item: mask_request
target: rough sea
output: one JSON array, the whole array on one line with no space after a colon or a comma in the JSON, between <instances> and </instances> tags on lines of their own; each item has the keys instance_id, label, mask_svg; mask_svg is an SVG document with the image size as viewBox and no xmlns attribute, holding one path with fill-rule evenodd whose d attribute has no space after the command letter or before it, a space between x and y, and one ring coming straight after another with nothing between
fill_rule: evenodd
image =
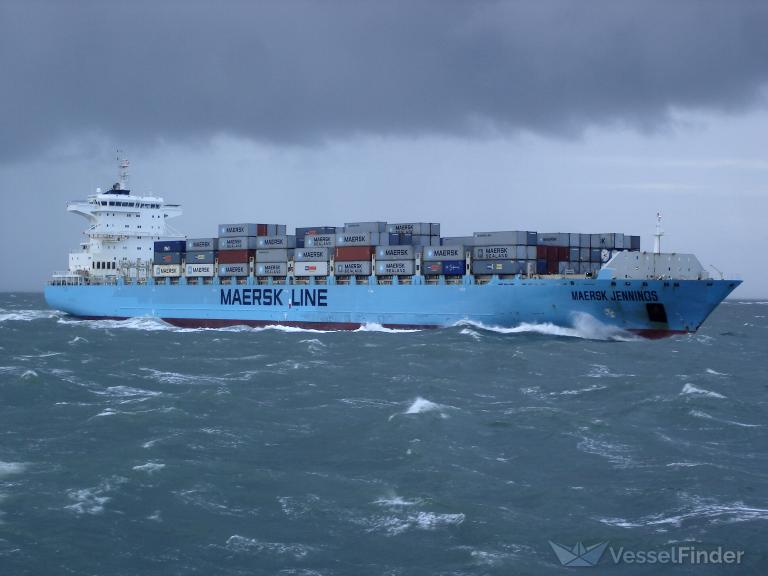
<instances>
[{"instance_id":1,"label":"rough sea","mask_svg":"<svg viewBox=\"0 0 768 576\"><path fill-rule=\"evenodd\" d=\"M550 541L572 551L607 543L596 568L582 568L589 574L768 574L768 302L728 302L717 309L698 334L657 341L638 340L588 323L569 330L538 324L502 331L467 325L435 331L390 331L372 326L358 332L319 332L291 329L184 330L147 319L123 321L78 321L47 308L40 294L1 294L0 299L0 575L454 575L569 574L580 569L562 566ZM649 562L647 554L682 549L742 553L740 564Z\"/></svg>"}]
</instances>

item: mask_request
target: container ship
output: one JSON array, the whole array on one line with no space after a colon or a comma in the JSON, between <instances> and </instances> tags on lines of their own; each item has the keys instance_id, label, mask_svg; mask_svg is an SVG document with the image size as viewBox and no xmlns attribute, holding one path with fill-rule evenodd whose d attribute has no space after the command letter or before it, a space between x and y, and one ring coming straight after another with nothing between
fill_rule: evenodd
<instances>
[{"instance_id":1,"label":"container ship","mask_svg":"<svg viewBox=\"0 0 768 576\"><path fill-rule=\"evenodd\" d=\"M525 323L549 323L567 328L588 315L604 325L651 338L697 331L710 314L741 282L711 277L693 254L662 253L659 218L652 252L641 251L640 237L621 233L542 233L525 230L476 232L469 236L442 236L439 223L350 222L342 226L300 227L290 235L285 224L249 223L218 224L216 236L190 239L174 230L166 221L181 214L181 207L159 197L133 195L127 185L128 161L120 162L119 180L111 189L68 204L68 210L89 220L80 249L70 254L68 271L54 273L44 290L50 307L83 319L122 319L150 316L180 327L287 326L325 330L354 329L373 324L391 328L418 329L452 326L464 322L509 329Z\"/></svg>"}]
</instances>

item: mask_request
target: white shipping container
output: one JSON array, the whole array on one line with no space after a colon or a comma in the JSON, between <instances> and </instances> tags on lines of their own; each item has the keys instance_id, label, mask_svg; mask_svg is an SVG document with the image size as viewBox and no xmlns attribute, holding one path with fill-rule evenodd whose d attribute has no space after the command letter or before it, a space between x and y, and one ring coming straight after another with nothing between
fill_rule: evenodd
<instances>
[{"instance_id":1,"label":"white shipping container","mask_svg":"<svg viewBox=\"0 0 768 576\"><path fill-rule=\"evenodd\" d=\"M329 261L329 249L325 247L313 248L296 249L294 257L295 261L300 262Z\"/></svg>"},{"instance_id":2,"label":"white shipping container","mask_svg":"<svg viewBox=\"0 0 768 576\"><path fill-rule=\"evenodd\" d=\"M380 236L378 232L373 233L368 231L363 231L359 232L347 232L336 235L336 246L370 246L379 244Z\"/></svg>"},{"instance_id":3,"label":"white shipping container","mask_svg":"<svg viewBox=\"0 0 768 576\"><path fill-rule=\"evenodd\" d=\"M212 277L214 274L214 264L186 264L185 271L185 275L189 277Z\"/></svg>"},{"instance_id":4,"label":"white shipping container","mask_svg":"<svg viewBox=\"0 0 768 576\"><path fill-rule=\"evenodd\" d=\"M481 246L473 248L473 257L477 260L506 260L515 259L517 256L517 251L515 246Z\"/></svg>"},{"instance_id":5,"label":"white shipping container","mask_svg":"<svg viewBox=\"0 0 768 576\"><path fill-rule=\"evenodd\" d=\"M329 272L329 261L300 261L295 263L294 268L294 276L327 276Z\"/></svg>"},{"instance_id":6,"label":"white shipping container","mask_svg":"<svg viewBox=\"0 0 768 576\"><path fill-rule=\"evenodd\" d=\"M153 277L177 277L181 275L181 264L174 264L172 265L154 265L153 272Z\"/></svg>"},{"instance_id":7,"label":"white shipping container","mask_svg":"<svg viewBox=\"0 0 768 576\"><path fill-rule=\"evenodd\" d=\"M219 250L227 251L228 250L234 250L257 249L257 237L223 237L219 239Z\"/></svg>"},{"instance_id":8,"label":"white shipping container","mask_svg":"<svg viewBox=\"0 0 768 576\"><path fill-rule=\"evenodd\" d=\"M284 262L293 256L293 250L283 249L260 249L255 251L255 261L260 263L275 262Z\"/></svg>"},{"instance_id":9,"label":"white shipping container","mask_svg":"<svg viewBox=\"0 0 768 576\"><path fill-rule=\"evenodd\" d=\"M295 248L295 235L275 235L273 236L259 236L257 239L257 247L260 249L284 249Z\"/></svg>"}]
</instances>

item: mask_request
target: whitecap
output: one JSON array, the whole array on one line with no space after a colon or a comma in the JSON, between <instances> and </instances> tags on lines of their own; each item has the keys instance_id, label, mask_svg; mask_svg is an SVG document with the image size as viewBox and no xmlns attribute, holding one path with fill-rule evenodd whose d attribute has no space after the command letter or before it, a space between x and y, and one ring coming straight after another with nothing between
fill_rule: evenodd
<instances>
[{"instance_id":1,"label":"whitecap","mask_svg":"<svg viewBox=\"0 0 768 576\"><path fill-rule=\"evenodd\" d=\"M586 376L592 378L601 378L605 377L614 378L629 377L633 377L636 375L632 374L613 373L607 366L600 364L592 364L590 371Z\"/></svg>"},{"instance_id":2,"label":"whitecap","mask_svg":"<svg viewBox=\"0 0 768 576\"><path fill-rule=\"evenodd\" d=\"M90 342L86 339L80 336L76 336L76 337L69 341L68 342L69 345L75 345L82 342L83 343L88 343Z\"/></svg>"},{"instance_id":3,"label":"whitecap","mask_svg":"<svg viewBox=\"0 0 768 576\"><path fill-rule=\"evenodd\" d=\"M392 415L388 418L391 420L396 416L401 415L413 415L431 412L435 412L439 413L440 417L445 419L449 417L445 410L453 407L436 403L421 397L417 397L404 412Z\"/></svg>"},{"instance_id":4,"label":"whitecap","mask_svg":"<svg viewBox=\"0 0 768 576\"><path fill-rule=\"evenodd\" d=\"M378 323L365 323L353 332L370 332L393 333L406 333L419 332L422 330L418 329L395 328L385 327Z\"/></svg>"},{"instance_id":5,"label":"whitecap","mask_svg":"<svg viewBox=\"0 0 768 576\"><path fill-rule=\"evenodd\" d=\"M381 516L366 519L363 523L367 526L367 532L373 532L382 531L390 536L398 535L410 530L420 530L431 531L444 527L457 526L463 523L467 517L462 513L437 513L425 511L409 512L404 513Z\"/></svg>"},{"instance_id":6,"label":"whitecap","mask_svg":"<svg viewBox=\"0 0 768 576\"><path fill-rule=\"evenodd\" d=\"M536 323L524 322L514 327L503 327L485 324L478 322L464 320L456 323L456 326L470 325L483 330L504 334L516 334L527 333L592 340L621 341L641 341L641 338L616 326L604 324L590 315L581 313L573 314L571 326L563 326L552 323Z\"/></svg>"},{"instance_id":7,"label":"whitecap","mask_svg":"<svg viewBox=\"0 0 768 576\"><path fill-rule=\"evenodd\" d=\"M407 500L397 495L388 495L374 501L373 503L385 507L407 507L416 506L424 502L420 499Z\"/></svg>"},{"instance_id":8,"label":"whitecap","mask_svg":"<svg viewBox=\"0 0 768 576\"><path fill-rule=\"evenodd\" d=\"M595 384L588 387L579 389L561 391L559 394L562 395L579 395L585 393L601 390L607 389L607 386L603 386Z\"/></svg>"},{"instance_id":9,"label":"whitecap","mask_svg":"<svg viewBox=\"0 0 768 576\"><path fill-rule=\"evenodd\" d=\"M225 546L230 551L242 553L253 553L257 554L266 553L282 556L287 555L291 556L296 559L301 559L306 557L313 549L306 545L295 543L287 543L263 541L238 535L236 534L227 539Z\"/></svg>"},{"instance_id":10,"label":"whitecap","mask_svg":"<svg viewBox=\"0 0 768 576\"><path fill-rule=\"evenodd\" d=\"M98 486L80 489L73 489L66 492L68 497L73 503L64 507L64 509L70 510L80 515L84 514L93 515L101 514L104 510L104 505L113 499L108 494L115 491L119 486L128 480L122 477L113 477L108 479L103 480Z\"/></svg>"},{"instance_id":11,"label":"whitecap","mask_svg":"<svg viewBox=\"0 0 768 576\"><path fill-rule=\"evenodd\" d=\"M165 468L166 465L163 463L153 462L151 461L144 464L131 467L133 470L138 471L145 472L150 475Z\"/></svg>"},{"instance_id":12,"label":"whitecap","mask_svg":"<svg viewBox=\"0 0 768 576\"><path fill-rule=\"evenodd\" d=\"M710 368L707 368L706 371L707 374L719 376L727 376L728 374L720 372L717 371Z\"/></svg>"},{"instance_id":13,"label":"whitecap","mask_svg":"<svg viewBox=\"0 0 768 576\"><path fill-rule=\"evenodd\" d=\"M2 477L13 474L19 474L25 471L27 466L25 463L17 462L8 462L0 461L0 477Z\"/></svg>"},{"instance_id":14,"label":"whitecap","mask_svg":"<svg viewBox=\"0 0 768 576\"><path fill-rule=\"evenodd\" d=\"M481 334L478 332L469 328L463 328L460 332L460 334L465 335L467 335L471 337L476 341L480 341L482 338Z\"/></svg>"},{"instance_id":15,"label":"whitecap","mask_svg":"<svg viewBox=\"0 0 768 576\"><path fill-rule=\"evenodd\" d=\"M35 379L39 377L38 373L35 371L30 369L23 372L21 376L21 379L26 380Z\"/></svg>"},{"instance_id":16,"label":"whitecap","mask_svg":"<svg viewBox=\"0 0 768 576\"><path fill-rule=\"evenodd\" d=\"M733 425L741 427L746 427L750 428L755 427L762 427L762 424L752 424L729 420L717 418L703 411L699 410L692 410L688 413L692 416L699 418L710 420L715 422Z\"/></svg>"},{"instance_id":17,"label":"whitecap","mask_svg":"<svg viewBox=\"0 0 768 576\"><path fill-rule=\"evenodd\" d=\"M577 449L583 452L600 456L607 459L618 468L627 468L631 466L632 462L629 446L618 443L611 443L607 441L594 438L584 437L577 445Z\"/></svg>"},{"instance_id":18,"label":"whitecap","mask_svg":"<svg viewBox=\"0 0 768 576\"><path fill-rule=\"evenodd\" d=\"M161 395L161 392L147 390L123 385L112 386L102 390L92 390L95 394L121 398L144 397L152 397Z\"/></svg>"},{"instance_id":19,"label":"whitecap","mask_svg":"<svg viewBox=\"0 0 768 576\"><path fill-rule=\"evenodd\" d=\"M62 313L55 310L10 310L0 309L0 323L8 321L22 321L26 322L43 319L49 319L59 317Z\"/></svg>"},{"instance_id":20,"label":"whitecap","mask_svg":"<svg viewBox=\"0 0 768 576\"><path fill-rule=\"evenodd\" d=\"M723 399L725 399L725 396L716 392L696 387L689 383L686 383L683 388L680 394L685 395Z\"/></svg>"}]
</instances>

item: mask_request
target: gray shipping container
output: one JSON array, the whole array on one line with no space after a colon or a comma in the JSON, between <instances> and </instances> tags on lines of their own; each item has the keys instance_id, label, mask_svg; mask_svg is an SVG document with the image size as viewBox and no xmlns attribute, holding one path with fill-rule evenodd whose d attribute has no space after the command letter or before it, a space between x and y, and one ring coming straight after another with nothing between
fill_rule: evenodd
<instances>
[{"instance_id":1,"label":"gray shipping container","mask_svg":"<svg viewBox=\"0 0 768 576\"><path fill-rule=\"evenodd\" d=\"M601 262L601 255L602 249L600 248L592 248L590 251L590 262L597 263Z\"/></svg>"},{"instance_id":2,"label":"gray shipping container","mask_svg":"<svg viewBox=\"0 0 768 576\"><path fill-rule=\"evenodd\" d=\"M589 262L591 257L591 249L589 248L580 248L579 251L579 260L582 262Z\"/></svg>"},{"instance_id":3,"label":"gray shipping container","mask_svg":"<svg viewBox=\"0 0 768 576\"><path fill-rule=\"evenodd\" d=\"M458 236L456 237L444 237L441 241L441 245L446 246L456 245L465 246L474 246L474 238L471 236Z\"/></svg>"},{"instance_id":4,"label":"gray shipping container","mask_svg":"<svg viewBox=\"0 0 768 576\"><path fill-rule=\"evenodd\" d=\"M372 233L387 233L387 222L353 222L351 223L345 223L345 233L371 232Z\"/></svg>"},{"instance_id":5,"label":"gray shipping container","mask_svg":"<svg viewBox=\"0 0 768 576\"><path fill-rule=\"evenodd\" d=\"M510 245L519 244L520 237L518 231L499 231L495 232L476 232L473 234L474 246Z\"/></svg>"},{"instance_id":6,"label":"gray shipping container","mask_svg":"<svg viewBox=\"0 0 768 576\"><path fill-rule=\"evenodd\" d=\"M597 248L601 247L601 234L590 234L590 247L593 248Z\"/></svg>"},{"instance_id":7,"label":"gray shipping container","mask_svg":"<svg viewBox=\"0 0 768 576\"><path fill-rule=\"evenodd\" d=\"M465 250L463 246L444 246L434 247L430 246L423 249L423 260L426 261L449 260L465 260Z\"/></svg>"},{"instance_id":8,"label":"gray shipping container","mask_svg":"<svg viewBox=\"0 0 768 576\"><path fill-rule=\"evenodd\" d=\"M617 249L624 249L625 247L625 235L622 233L616 233L615 235L614 248Z\"/></svg>"},{"instance_id":9,"label":"gray shipping container","mask_svg":"<svg viewBox=\"0 0 768 576\"><path fill-rule=\"evenodd\" d=\"M336 246L340 247L345 246L371 246L380 244L380 234L367 231L360 232L347 232L336 235Z\"/></svg>"},{"instance_id":10,"label":"gray shipping container","mask_svg":"<svg viewBox=\"0 0 768 576\"><path fill-rule=\"evenodd\" d=\"M294 251L286 249L260 249L255 251L255 261L259 263L284 262L293 256Z\"/></svg>"},{"instance_id":11,"label":"gray shipping container","mask_svg":"<svg viewBox=\"0 0 768 576\"><path fill-rule=\"evenodd\" d=\"M286 276L288 268L287 262L269 262L265 263L256 263L256 276Z\"/></svg>"},{"instance_id":12,"label":"gray shipping container","mask_svg":"<svg viewBox=\"0 0 768 576\"><path fill-rule=\"evenodd\" d=\"M579 247L582 248L587 248L587 249L591 247L591 235L589 234L580 234L580 238Z\"/></svg>"},{"instance_id":13,"label":"gray shipping container","mask_svg":"<svg viewBox=\"0 0 768 576\"><path fill-rule=\"evenodd\" d=\"M247 276L249 273L249 265L246 263L241 263L237 264L219 264L219 276Z\"/></svg>"},{"instance_id":14,"label":"gray shipping container","mask_svg":"<svg viewBox=\"0 0 768 576\"><path fill-rule=\"evenodd\" d=\"M439 246L441 245L439 236L418 235L414 235L411 237L411 241L414 246ZM382 241L385 235L381 235Z\"/></svg>"},{"instance_id":15,"label":"gray shipping container","mask_svg":"<svg viewBox=\"0 0 768 576\"><path fill-rule=\"evenodd\" d=\"M574 265L578 266L578 262L575 263L562 261L558 263L558 274L564 274L577 273Z\"/></svg>"},{"instance_id":16,"label":"gray shipping container","mask_svg":"<svg viewBox=\"0 0 768 576\"><path fill-rule=\"evenodd\" d=\"M240 223L238 224L220 224L218 227L220 238L226 237L257 236L257 224L253 223Z\"/></svg>"},{"instance_id":17,"label":"gray shipping container","mask_svg":"<svg viewBox=\"0 0 768 576\"><path fill-rule=\"evenodd\" d=\"M186 264L213 264L215 260L215 252L211 251L200 251L198 252L187 252L186 257Z\"/></svg>"},{"instance_id":18,"label":"gray shipping container","mask_svg":"<svg viewBox=\"0 0 768 576\"><path fill-rule=\"evenodd\" d=\"M516 246L480 246L472 249L474 259L479 260L512 260L517 258Z\"/></svg>"},{"instance_id":19,"label":"gray shipping container","mask_svg":"<svg viewBox=\"0 0 768 576\"><path fill-rule=\"evenodd\" d=\"M439 237L440 235L441 227L440 223L430 223L430 235Z\"/></svg>"},{"instance_id":20,"label":"gray shipping container","mask_svg":"<svg viewBox=\"0 0 768 576\"><path fill-rule=\"evenodd\" d=\"M615 233L601 233L600 236L600 243L599 247L604 248L610 249L614 249L615 245Z\"/></svg>"},{"instance_id":21,"label":"gray shipping container","mask_svg":"<svg viewBox=\"0 0 768 576\"><path fill-rule=\"evenodd\" d=\"M388 260L392 261L401 260L411 260L415 259L416 251L413 246L379 246L376 250L376 256L377 260Z\"/></svg>"},{"instance_id":22,"label":"gray shipping container","mask_svg":"<svg viewBox=\"0 0 768 576\"><path fill-rule=\"evenodd\" d=\"M537 257L537 247L535 246L530 246L530 245L526 247L527 252L526 254L527 260L535 260Z\"/></svg>"},{"instance_id":23,"label":"gray shipping container","mask_svg":"<svg viewBox=\"0 0 768 576\"><path fill-rule=\"evenodd\" d=\"M275 236L259 236L257 239L257 247L260 249L278 249L295 248L295 235L277 235Z\"/></svg>"},{"instance_id":24,"label":"gray shipping container","mask_svg":"<svg viewBox=\"0 0 768 576\"><path fill-rule=\"evenodd\" d=\"M576 248L580 247L581 238L581 234L579 233L569 233L569 241L568 245L572 248L576 247Z\"/></svg>"},{"instance_id":25,"label":"gray shipping container","mask_svg":"<svg viewBox=\"0 0 768 576\"><path fill-rule=\"evenodd\" d=\"M387 227L387 232L390 233L404 234L419 235L424 235L428 236L432 235L432 223L390 223Z\"/></svg>"},{"instance_id":26,"label":"gray shipping container","mask_svg":"<svg viewBox=\"0 0 768 576\"><path fill-rule=\"evenodd\" d=\"M218 250L218 238L196 238L194 239L188 239L186 245L186 252L201 251L213 251Z\"/></svg>"},{"instance_id":27,"label":"gray shipping container","mask_svg":"<svg viewBox=\"0 0 768 576\"><path fill-rule=\"evenodd\" d=\"M310 248L296 249L294 255L294 260L297 262L305 261L309 262L318 261L329 261L329 249L325 247L321 247L319 248Z\"/></svg>"},{"instance_id":28,"label":"gray shipping container","mask_svg":"<svg viewBox=\"0 0 768 576\"><path fill-rule=\"evenodd\" d=\"M524 272L525 266L524 261L512 260L501 260L487 261L476 261L472 263L472 273L479 275L497 274L498 275L520 274Z\"/></svg>"},{"instance_id":29,"label":"gray shipping container","mask_svg":"<svg viewBox=\"0 0 768 576\"><path fill-rule=\"evenodd\" d=\"M339 276L347 276L351 275L368 276L371 274L371 261L346 261L344 262L335 262L335 274Z\"/></svg>"},{"instance_id":30,"label":"gray shipping container","mask_svg":"<svg viewBox=\"0 0 768 576\"><path fill-rule=\"evenodd\" d=\"M569 246L569 234L565 233L538 233L537 238L537 245L552 246Z\"/></svg>"},{"instance_id":31,"label":"gray shipping container","mask_svg":"<svg viewBox=\"0 0 768 576\"><path fill-rule=\"evenodd\" d=\"M528 246L524 245L515 246L515 259L520 260L524 260L528 258ZM531 247L534 248L536 247Z\"/></svg>"},{"instance_id":32,"label":"gray shipping container","mask_svg":"<svg viewBox=\"0 0 768 576\"><path fill-rule=\"evenodd\" d=\"M336 235L324 234L321 235L305 236L305 247L309 248L312 247L335 247L336 243Z\"/></svg>"},{"instance_id":33,"label":"gray shipping container","mask_svg":"<svg viewBox=\"0 0 768 576\"><path fill-rule=\"evenodd\" d=\"M578 262L580 259L580 253L581 249L577 247L571 247L569 251L569 260L573 262Z\"/></svg>"},{"instance_id":34,"label":"gray shipping container","mask_svg":"<svg viewBox=\"0 0 768 576\"><path fill-rule=\"evenodd\" d=\"M383 260L376 263L376 275L414 275L414 268L415 264L413 260Z\"/></svg>"},{"instance_id":35,"label":"gray shipping container","mask_svg":"<svg viewBox=\"0 0 768 576\"><path fill-rule=\"evenodd\" d=\"M258 246L257 239L254 235L248 237L223 237L219 239L219 250L225 251L230 250L256 249Z\"/></svg>"}]
</instances>

